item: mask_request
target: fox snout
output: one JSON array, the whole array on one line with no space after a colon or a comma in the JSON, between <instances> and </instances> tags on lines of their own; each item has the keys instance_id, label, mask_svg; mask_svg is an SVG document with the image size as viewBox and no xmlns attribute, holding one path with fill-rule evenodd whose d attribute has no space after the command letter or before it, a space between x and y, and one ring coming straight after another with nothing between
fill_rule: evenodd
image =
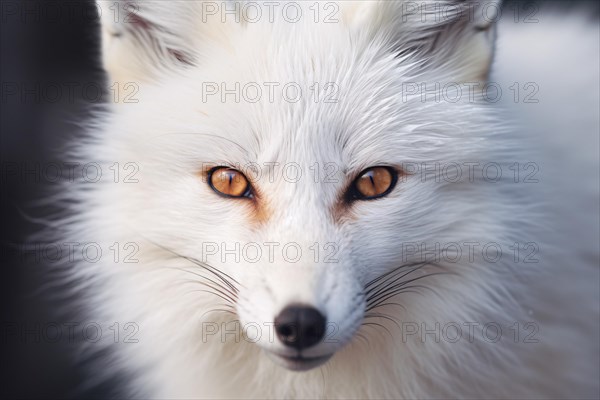
<instances>
[{"instance_id":1,"label":"fox snout","mask_svg":"<svg viewBox=\"0 0 600 400\"><path fill-rule=\"evenodd\" d=\"M259 346L276 363L290 370L303 371L322 365L351 340L363 321L365 308L363 290L359 282L348 269L338 265L326 265L319 264L296 266L281 264L260 275L252 274L241 293L237 305L237 312L243 325L254 327L261 326L262 336L253 343Z\"/></svg>"},{"instance_id":2,"label":"fox snout","mask_svg":"<svg viewBox=\"0 0 600 400\"><path fill-rule=\"evenodd\" d=\"M324 342L329 324L326 317L315 307L303 304L293 304L284 308L275 319L274 326L277 338L284 347L284 351L275 351L269 352L269 356L278 364L288 369L296 371L306 371L324 364L332 357L335 351ZM332 343L340 342L333 338ZM317 351L319 355L314 355Z\"/></svg>"},{"instance_id":3,"label":"fox snout","mask_svg":"<svg viewBox=\"0 0 600 400\"><path fill-rule=\"evenodd\" d=\"M326 318L320 311L313 307L304 305L290 305L283 310L275 319L275 329L278 339L286 346L300 352L301 351L311 347L318 343L324 338L326 327Z\"/></svg>"}]
</instances>

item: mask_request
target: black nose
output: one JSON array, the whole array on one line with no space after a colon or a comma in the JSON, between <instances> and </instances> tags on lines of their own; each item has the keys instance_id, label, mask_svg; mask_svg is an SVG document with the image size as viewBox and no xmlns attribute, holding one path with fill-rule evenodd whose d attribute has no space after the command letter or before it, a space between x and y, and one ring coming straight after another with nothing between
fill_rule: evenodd
<instances>
[{"instance_id":1,"label":"black nose","mask_svg":"<svg viewBox=\"0 0 600 400\"><path fill-rule=\"evenodd\" d=\"M325 336L326 322L325 318L317 309L307 306L295 305L286 307L275 319L275 328L278 338L287 346L293 347L298 350L302 350L312 346L319 342Z\"/></svg>"}]
</instances>

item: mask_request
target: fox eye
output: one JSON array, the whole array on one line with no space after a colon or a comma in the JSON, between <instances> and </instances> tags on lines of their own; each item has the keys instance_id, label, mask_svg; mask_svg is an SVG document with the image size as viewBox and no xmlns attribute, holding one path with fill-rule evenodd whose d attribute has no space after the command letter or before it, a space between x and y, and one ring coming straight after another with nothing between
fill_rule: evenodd
<instances>
[{"instance_id":1,"label":"fox eye","mask_svg":"<svg viewBox=\"0 0 600 400\"><path fill-rule=\"evenodd\" d=\"M379 198L385 196L391 192L396 184L398 179L397 172L393 169L389 167L372 167L363 171L353 183L349 193L351 200L370 200Z\"/></svg>"},{"instance_id":2,"label":"fox eye","mask_svg":"<svg viewBox=\"0 0 600 400\"><path fill-rule=\"evenodd\" d=\"M213 169L209 172L208 181L210 186L216 193L226 197L238 198L245 197L250 197L250 183L244 174L237 170L226 167L218 167Z\"/></svg>"}]
</instances>

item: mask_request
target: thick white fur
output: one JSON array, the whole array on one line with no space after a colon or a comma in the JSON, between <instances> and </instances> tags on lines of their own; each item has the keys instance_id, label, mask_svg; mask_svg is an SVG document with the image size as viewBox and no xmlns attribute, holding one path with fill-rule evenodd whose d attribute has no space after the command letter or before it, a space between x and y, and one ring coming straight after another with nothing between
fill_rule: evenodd
<instances>
[{"instance_id":1,"label":"thick white fur","mask_svg":"<svg viewBox=\"0 0 600 400\"><path fill-rule=\"evenodd\" d=\"M135 184L114 183L111 176L95 184L83 184L65 197L75 200L76 216L64 221L66 240L101 243L104 250L114 243L137 242L139 264L114 263L110 255L98 263L80 262L67 274L83 301L86 320L137 324L139 343L113 344L112 337L87 347L86 351L106 350L91 370L98 382L115 375L131 376L126 395L163 398L417 398L598 397L598 297L597 211L589 202L598 201L597 136L588 134L598 130L597 57L586 58L586 51L597 51L598 26L580 28L581 17L541 21L526 29L507 20L497 26L499 43L491 78L501 82L542 79L538 118L519 119L536 115L519 103L511 113L501 114L499 104L423 102L417 97L402 100L402 82L459 82L483 80L488 70L492 33L458 29L438 47L396 57L395 51L408 42L429 43L418 22L398 23L400 3L343 3L340 23L326 24L304 19L299 23L199 24L198 3L157 1L142 5L141 14L164 28L150 34L155 50L138 47L148 42L105 36L105 61L113 80L139 82L138 104L113 104L90 131L90 137L74 147L78 160L103 164L134 162L141 167ZM539 325L538 343L515 343L506 331L499 343L486 342L477 328L474 343L422 340L420 335L403 340L399 327L385 318L369 319L387 327L361 325L365 304L358 295L367 282L402 264L401 243L471 242L499 242L505 250L512 243L538 242L540 264L514 264L511 255L494 264L481 259L426 267L415 275L443 271L452 273L428 277L418 282L431 289L397 295L395 302L378 310L400 323L498 323L504 326L532 321ZM339 325L339 344L321 345L314 353L337 352L325 366L303 373L289 371L272 362L264 352L283 348L276 340L257 343L221 341L219 334L203 343L202 322L229 321L269 323L284 306L296 300L313 304ZM350 176L373 164L498 162L506 169L514 162L539 162L539 185L514 184L511 176L495 184L479 180L451 184L409 175L386 199L355 203L347 215L332 219L333 209ZM186 259L174 257L166 248L202 260L202 242L238 243L299 242L305 249L313 243L338 243L337 263L313 262L309 256L294 265L278 257L274 263L224 262L212 258L211 263L241 283L235 316L218 311L224 299L196 290L206 272ZM258 185L270 212L264 222L257 225L247 204L218 197L198 176L202 163L245 165L249 162L297 162L306 173L314 162L339 164L338 184L260 180ZM215 96L202 103L202 82L276 82L297 82L307 88L314 82L334 82L340 87L339 102L329 105L304 99L294 105L277 97L275 102L222 102ZM592 140L596 153L573 159L571 143ZM555 149L552 137L563 147L554 165L543 160L550 150L540 150L540 141ZM560 200L554 187L570 192L571 198ZM564 119L554 110L573 103ZM592 213L574 221L574 208ZM170 50L185 54L189 62L180 63ZM532 130L541 122L559 131ZM561 137L562 128L579 137ZM568 118L580 124L577 134Z\"/></svg>"}]
</instances>

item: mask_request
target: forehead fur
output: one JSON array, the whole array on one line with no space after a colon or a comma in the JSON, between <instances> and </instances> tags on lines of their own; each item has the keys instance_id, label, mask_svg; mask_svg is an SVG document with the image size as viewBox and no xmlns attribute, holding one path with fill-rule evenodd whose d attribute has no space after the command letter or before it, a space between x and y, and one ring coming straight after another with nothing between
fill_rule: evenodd
<instances>
[{"instance_id":1,"label":"forehead fur","mask_svg":"<svg viewBox=\"0 0 600 400\"><path fill-rule=\"evenodd\" d=\"M206 161L266 162L289 161L303 162L326 161L335 162L350 168L362 168L374 163L396 163L431 158L427 153L460 141L486 119L480 107L471 104L425 102L418 96L405 96L406 84L427 82L430 88L437 82L451 81L452 76L441 68L424 68L423 63L395 54L386 39L385 31L377 39L354 29L346 22L330 24L302 21L292 24L279 20L275 23L235 25L222 37L205 45L205 52L210 55L202 63L163 77L156 88L144 87L142 109L155 107L157 111L141 110L139 122L150 125L143 134L173 132L199 133L198 138L188 134L183 140L192 145L197 140L204 145L195 148L199 154L205 153ZM160 116L160 121L148 124L153 115ZM381 159L368 159L376 155ZM464 123L469 116L469 126Z\"/></svg>"}]
</instances>

